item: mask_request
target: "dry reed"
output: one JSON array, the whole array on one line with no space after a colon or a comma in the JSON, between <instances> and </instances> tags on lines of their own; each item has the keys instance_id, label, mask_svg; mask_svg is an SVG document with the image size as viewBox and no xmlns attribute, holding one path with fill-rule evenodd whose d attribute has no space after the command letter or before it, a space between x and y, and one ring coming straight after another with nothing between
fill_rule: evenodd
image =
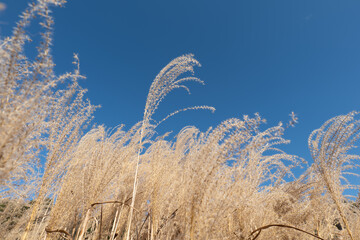
<instances>
[{"instance_id":1,"label":"dry reed","mask_svg":"<svg viewBox=\"0 0 360 240\"><path fill-rule=\"evenodd\" d=\"M309 146L314 162L298 179L293 176L293 168L300 165L307 166L305 160L281 150L282 145L291 143L282 137L285 129L281 124L266 129L259 114L228 119L203 133L194 126L185 127L173 139L167 134L158 137L155 130L157 126L168 118L182 111L202 109L214 111L213 107L205 106L189 107L175 111L160 121L154 121L153 117L159 105L168 93L179 88L189 89L184 83L193 81L204 84L202 80L193 76L195 67L201 66L192 55L183 55L170 62L155 78L148 94L143 119L128 130L122 125L110 130L101 125L87 128L95 107L84 99L85 90L79 86L79 58L74 57L75 71L59 76L54 75L51 53L53 19L49 7L64 4L62 0L38 0L23 13L12 35L1 40L0 55L0 232L3 239L95 239L150 239L327 239L360 239L360 231L358 227L360 223L359 198L354 200L346 196L344 191L348 189L358 190L359 185L352 184L346 174L356 175L359 157L351 151L360 136L358 114L354 112L330 119L309 136ZM25 44L29 39L25 30L35 16L42 28L42 40L38 48L38 55L33 61L24 55ZM289 126L296 123L297 117L292 113Z\"/></svg>"}]
</instances>

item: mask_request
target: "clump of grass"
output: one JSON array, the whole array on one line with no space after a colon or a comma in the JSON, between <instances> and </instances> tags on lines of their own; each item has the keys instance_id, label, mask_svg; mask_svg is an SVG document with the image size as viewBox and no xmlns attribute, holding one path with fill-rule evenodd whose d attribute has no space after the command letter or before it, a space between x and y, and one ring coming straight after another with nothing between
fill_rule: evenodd
<instances>
[{"instance_id":1,"label":"clump of grass","mask_svg":"<svg viewBox=\"0 0 360 240\"><path fill-rule=\"evenodd\" d=\"M83 98L85 91L78 84L78 79L83 78L79 72L79 62L76 54L74 58L75 70L71 73L67 73L57 77L53 71L54 65L51 54L53 20L49 9L50 5L61 5L65 1L47 1L43 0L29 5L28 9L21 15L21 20L17 23L12 36L1 40L0 51L0 148L0 193L2 198L12 198L24 200L34 199L28 218L22 239L30 238L27 233L35 226L38 230L46 222L35 222L48 198L55 196L63 175L66 171L68 156L81 136L83 128L90 120L95 107ZM26 29L32 20L37 17L42 28L41 41L37 49L37 55L34 60L27 58L24 54L27 42L32 41L26 33Z\"/></svg>"},{"instance_id":2,"label":"clump of grass","mask_svg":"<svg viewBox=\"0 0 360 240\"><path fill-rule=\"evenodd\" d=\"M327 194L335 205L342 222L350 239L355 239L352 232L355 227L352 223L358 213L358 209L354 209L354 205L344 196L344 191L347 189L358 189L359 185L352 185L346 176L350 175L359 176L354 170L358 167L357 161L360 160L360 156L349 153L359 138L360 134L360 120L356 119L359 113L354 111L346 115L341 115L333 118L324 123L322 127L312 132L309 138L309 147L315 163L315 169L316 173L319 177L321 184L325 189Z\"/></svg>"}]
</instances>

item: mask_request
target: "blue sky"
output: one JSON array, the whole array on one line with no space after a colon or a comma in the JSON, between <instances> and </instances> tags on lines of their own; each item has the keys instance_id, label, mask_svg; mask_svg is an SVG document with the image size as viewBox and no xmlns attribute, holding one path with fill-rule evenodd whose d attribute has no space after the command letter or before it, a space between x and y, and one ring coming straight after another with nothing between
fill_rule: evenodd
<instances>
[{"instance_id":1,"label":"blue sky","mask_svg":"<svg viewBox=\"0 0 360 240\"><path fill-rule=\"evenodd\" d=\"M213 114L205 111L183 113L169 120L160 127L159 132L170 130L176 132L186 125L194 125L204 130L228 118L257 113L268 120L268 128L282 121L287 123L291 110L299 116L299 124L294 128L288 129L285 137L292 141L291 145L284 148L290 153L299 155L310 160L307 148L307 139L310 133L331 117L360 109L360 2L355 0L225 0L221 1L207 0L184 0L180 1L166 0L88 1L71 0L62 8L54 8L55 28L53 53L58 73L70 72L73 52L78 53L81 61L81 71L88 78L80 83L89 90L87 96L93 103L103 105L95 114L95 122L111 127L124 123L129 127L141 120L148 90L157 73L172 59L185 53L193 53L202 64L201 68L196 69L196 75L206 82L206 86L190 84L192 95L180 90L171 93L160 107L154 118L161 119L169 113L179 108L196 105L212 105L218 110ZM20 12L26 8L27 0L1 0L7 7L0 14L0 31L1 37L9 34Z\"/></svg>"}]
</instances>

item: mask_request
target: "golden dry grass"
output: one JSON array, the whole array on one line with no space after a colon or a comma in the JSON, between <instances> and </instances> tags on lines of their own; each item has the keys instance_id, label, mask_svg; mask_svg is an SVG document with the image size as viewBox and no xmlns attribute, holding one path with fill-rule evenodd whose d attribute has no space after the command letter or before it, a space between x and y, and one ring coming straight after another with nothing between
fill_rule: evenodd
<instances>
[{"instance_id":1,"label":"golden dry grass","mask_svg":"<svg viewBox=\"0 0 360 240\"><path fill-rule=\"evenodd\" d=\"M359 156L350 153L359 138L358 112L332 118L309 136L309 147L314 162L298 179L292 175L293 168L300 165L307 166L306 161L281 150L281 146L290 142L282 137L285 129L281 124L268 128L263 127L264 120L258 115L227 119L216 127L203 132L193 126L185 127L172 139L166 134L158 137L155 131L158 123L151 118L161 102L170 91L179 88L189 89L184 84L188 81L203 82L189 73L194 73L194 68L201 65L192 55L180 56L169 63L158 75L151 86L145 106L144 117L134 126L127 131L123 125L111 130L103 126L94 126L85 133L81 132L92 118L95 107L84 99L85 90L78 85L78 79L82 77L79 71L79 58L74 57L75 71L57 77L53 71L54 64L51 57L52 25L50 6L64 4L61 0L41 0L30 6L23 14L12 36L1 40L0 57L0 230L2 239L95 239L281 239L360 239L360 202L344 197L345 189L358 189L359 185L352 185L346 181L348 174L355 174ZM28 59L24 54L24 46L28 39L24 31L33 17L38 17L43 30L43 41L39 44L37 60ZM215 110L208 106L197 106L170 113L169 117L182 111L198 109ZM291 124L297 121L294 115Z\"/></svg>"}]
</instances>

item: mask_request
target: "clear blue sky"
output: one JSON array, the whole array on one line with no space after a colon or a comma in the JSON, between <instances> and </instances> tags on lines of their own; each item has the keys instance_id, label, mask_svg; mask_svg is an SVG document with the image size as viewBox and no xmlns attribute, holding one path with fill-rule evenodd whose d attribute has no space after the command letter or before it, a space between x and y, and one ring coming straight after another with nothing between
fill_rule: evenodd
<instances>
[{"instance_id":1,"label":"clear blue sky","mask_svg":"<svg viewBox=\"0 0 360 240\"><path fill-rule=\"evenodd\" d=\"M294 128L288 129L286 137L292 141L291 145L285 148L289 153L297 154L310 160L307 148L308 135L331 117L354 110L360 110L360 0L225 0L221 1L207 0L129 0L125 1L105 0L71 0L62 8L54 8L55 22L54 46L53 51L58 73L72 70L72 53L79 53L82 73L88 77L81 84L89 90L87 96L93 103L103 105L94 115L97 123L112 127L122 123L129 127L141 119L148 90L155 75L173 58L186 53L193 53L203 66L196 70L196 75L207 82L206 86L191 84L192 96L181 90L171 93L161 106L155 118L160 119L177 108L195 105L213 105L217 110L214 114L204 111L183 113L167 121L158 131L172 130L177 131L187 125L195 125L204 130L230 117L240 117L245 114L250 115L256 112L268 120L268 127L289 119L288 115L292 110L299 116L299 124ZM27 0L1 0L8 6L0 15L1 36L9 34L19 13L25 8Z\"/></svg>"}]
</instances>

